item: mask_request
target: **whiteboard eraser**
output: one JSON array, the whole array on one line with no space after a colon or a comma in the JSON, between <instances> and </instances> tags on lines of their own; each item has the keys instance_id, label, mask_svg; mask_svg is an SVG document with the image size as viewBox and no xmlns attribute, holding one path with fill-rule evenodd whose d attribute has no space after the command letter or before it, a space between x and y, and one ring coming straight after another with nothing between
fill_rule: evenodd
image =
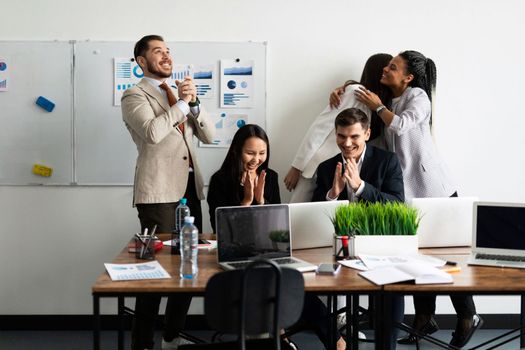
<instances>
[{"instance_id":1,"label":"whiteboard eraser","mask_svg":"<svg viewBox=\"0 0 525 350\"><path fill-rule=\"evenodd\" d=\"M54 109L55 105L55 104L46 98L42 96L39 96L36 101L35 103L42 108L48 112L50 112Z\"/></svg>"},{"instance_id":2,"label":"whiteboard eraser","mask_svg":"<svg viewBox=\"0 0 525 350\"><path fill-rule=\"evenodd\" d=\"M53 169L50 167L38 164L34 164L32 170L33 174L45 177L49 177L52 175Z\"/></svg>"}]
</instances>

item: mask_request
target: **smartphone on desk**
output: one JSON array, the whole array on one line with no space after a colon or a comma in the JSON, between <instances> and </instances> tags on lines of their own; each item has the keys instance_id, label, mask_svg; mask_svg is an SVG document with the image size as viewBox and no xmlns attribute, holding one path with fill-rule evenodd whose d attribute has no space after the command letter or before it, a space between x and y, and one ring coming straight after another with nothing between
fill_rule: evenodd
<instances>
[{"instance_id":1,"label":"smartphone on desk","mask_svg":"<svg viewBox=\"0 0 525 350\"><path fill-rule=\"evenodd\" d=\"M341 266L340 264L336 263L321 263L318 267L316 271L317 274L324 275L335 275L339 270Z\"/></svg>"}]
</instances>

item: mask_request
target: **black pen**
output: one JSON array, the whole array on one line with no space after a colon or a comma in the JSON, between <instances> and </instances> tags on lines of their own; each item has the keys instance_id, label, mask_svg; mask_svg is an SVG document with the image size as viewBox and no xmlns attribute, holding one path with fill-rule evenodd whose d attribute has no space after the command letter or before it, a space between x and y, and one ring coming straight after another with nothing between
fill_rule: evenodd
<instances>
[{"instance_id":1,"label":"black pen","mask_svg":"<svg viewBox=\"0 0 525 350\"><path fill-rule=\"evenodd\" d=\"M142 255L142 258L144 258L144 254L148 254L149 256L148 251L151 240L153 240L154 235L157 227L157 225L155 225L149 236L145 245L144 251ZM151 248L154 249L154 248L155 247Z\"/></svg>"},{"instance_id":2,"label":"black pen","mask_svg":"<svg viewBox=\"0 0 525 350\"><path fill-rule=\"evenodd\" d=\"M141 239L142 244L139 256L139 258L143 258L144 251L144 247L146 238L143 240ZM145 228L144 231L143 236L146 236L147 238L148 229L149 228Z\"/></svg>"},{"instance_id":3,"label":"black pen","mask_svg":"<svg viewBox=\"0 0 525 350\"><path fill-rule=\"evenodd\" d=\"M448 265L455 266L459 263L452 261L446 261L447 266Z\"/></svg>"}]
</instances>

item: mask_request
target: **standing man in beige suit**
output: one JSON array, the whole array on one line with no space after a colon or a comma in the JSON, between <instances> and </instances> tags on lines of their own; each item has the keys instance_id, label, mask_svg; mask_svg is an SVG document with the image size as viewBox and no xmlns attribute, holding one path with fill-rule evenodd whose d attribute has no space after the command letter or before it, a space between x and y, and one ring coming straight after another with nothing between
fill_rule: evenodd
<instances>
[{"instance_id":1,"label":"standing man in beige suit","mask_svg":"<svg viewBox=\"0 0 525 350\"><path fill-rule=\"evenodd\" d=\"M176 81L177 89L172 88L166 81L172 74L172 57L162 37L157 35L148 35L139 40L135 45L134 54L135 59L144 72L144 78L135 86L125 91L122 98L122 111L123 119L137 147L138 155L135 171L133 205L137 207L141 228L150 230L157 224L157 232L171 232L175 224L175 209L181 197L186 197L197 227L202 231L201 199L204 199L203 186L204 182L198 166L193 141L194 136L206 143L211 143L215 130L214 125L200 105L192 78L187 77L182 81ZM159 307L160 297L137 297L132 332L132 350L154 349L154 326ZM192 297L173 295L168 298L162 344L162 349L175 349L185 341L179 337L179 331L184 328L185 319Z\"/></svg>"}]
</instances>

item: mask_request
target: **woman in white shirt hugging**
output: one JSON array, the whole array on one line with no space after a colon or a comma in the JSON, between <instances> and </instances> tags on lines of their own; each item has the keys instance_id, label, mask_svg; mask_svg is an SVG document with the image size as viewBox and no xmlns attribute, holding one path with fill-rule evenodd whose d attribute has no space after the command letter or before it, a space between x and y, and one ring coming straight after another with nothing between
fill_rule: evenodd
<instances>
[{"instance_id":1,"label":"woman in white shirt hugging","mask_svg":"<svg viewBox=\"0 0 525 350\"><path fill-rule=\"evenodd\" d=\"M360 83L352 80L348 81L342 86L337 89L338 93L330 99L330 103L311 125L300 146L290 169L284 180L287 189L292 192L291 202L310 202L316 185L313 176L319 164L337 154L339 150L335 141L334 121L336 116L344 109L355 107L365 111L369 117L372 116L372 132L371 139L375 138L382 128L378 118L361 102L356 99L355 92L360 86L373 91L385 101L389 101L391 92L380 83L383 69L393 57L388 54L375 54L368 59L363 69Z\"/></svg>"}]
</instances>

